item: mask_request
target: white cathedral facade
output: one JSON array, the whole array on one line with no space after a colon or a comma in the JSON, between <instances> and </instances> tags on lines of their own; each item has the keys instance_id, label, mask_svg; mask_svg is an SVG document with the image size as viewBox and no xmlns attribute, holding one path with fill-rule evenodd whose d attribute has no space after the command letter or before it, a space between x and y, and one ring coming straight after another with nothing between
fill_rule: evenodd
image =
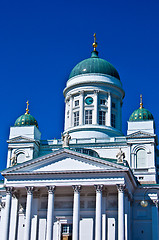
<instances>
[{"instance_id":1,"label":"white cathedral facade","mask_svg":"<svg viewBox=\"0 0 159 240\"><path fill-rule=\"evenodd\" d=\"M159 240L158 201L159 188L158 181L158 159L157 138L155 131L154 119L151 113L143 107L142 98L138 109L133 112L128 122L128 128L126 137L122 132L122 107L124 92L118 72L110 63L98 57L96 38L93 44L94 49L90 58L86 59L75 66L71 73L64 89L65 105L65 124L62 139L46 140L41 140L41 135L37 122L33 116L29 114L28 103L26 113L17 119L14 126L10 128L10 133L8 143L8 153L6 169L1 172L5 180L0 182L0 239L5 240L122 240Z\"/></svg>"}]
</instances>

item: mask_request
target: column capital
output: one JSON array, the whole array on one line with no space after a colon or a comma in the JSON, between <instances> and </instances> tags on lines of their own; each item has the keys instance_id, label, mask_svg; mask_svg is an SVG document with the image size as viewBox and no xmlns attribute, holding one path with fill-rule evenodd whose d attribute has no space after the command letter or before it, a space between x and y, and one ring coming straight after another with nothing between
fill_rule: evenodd
<instances>
[{"instance_id":1,"label":"column capital","mask_svg":"<svg viewBox=\"0 0 159 240\"><path fill-rule=\"evenodd\" d=\"M101 184L97 185L94 185L94 186L96 190L96 192L102 192L103 190L103 185Z\"/></svg>"},{"instance_id":2,"label":"column capital","mask_svg":"<svg viewBox=\"0 0 159 240\"><path fill-rule=\"evenodd\" d=\"M5 187L6 191L7 196L8 195L12 194L12 193L14 189L13 187Z\"/></svg>"},{"instance_id":3,"label":"column capital","mask_svg":"<svg viewBox=\"0 0 159 240\"><path fill-rule=\"evenodd\" d=\"M84 94L85 91L83 90L79 92L81 95L85 95Z\"/></svg>"},{"instance_id":4,"label":"column capital","mask_svg":"<svg viewBox=\"0 0 159 240\"><path fill-rule=\"evenodd\" d=\"M6 204L5 202L0 202L0 211L3 207L4 209Z\"/></svg>"},{"instance_id":5,"label":"column capital","mask_svg":"<svg viewBox=\"0 0 159 240\"><path fill-rule=\"evenodd\" d=\"M98 90L94 90L94 94L97 94L101 91Z\"/></svg>"},{"instance_id":6,"label":"column capital","mask_svg":"<svg viewBox=\"0 0 159 240\"><path fill-rule=\"evenodd\" d=\"M159 200L158 199L154 199L153 201L152 199L153 204L158 208L159 204Z\"/></svg>"},{"instance_id":7,"label":"column capital","mask_svg":"<svg viewBox=\"0 0 159 240\"><path fill-rule=\"evenodd\" d=\"M34 190L34 187L30 186L28 186L26 187L27 193L27 194L32 195Z\"/></svg>"},{"instance_id":8,"label":"column capital","mask_svg":"<svg viewBox=\"0 0 159 240\"><path fill-rule=\"evenodd\" d=\"M55 190L56 186L52 185L54 186L47 186L48 193L50 194L55 192Z\"/></svg>"},{"instance_id":9,"label":"column capital","mask_svg":"<svg viewBox=\"0 0 159 240\"><path fill-rule=\"evenodd\" d=\"M124 192L126 187L126 185L124 184L117 184L116 187L117 185L118 192Z\"/></svg>"},{"instance_id":10,"label":"column capital","mask_svg":"<svg viewBox=\"0 0 159 240\"><path fill-rule=\"evenodd\" d=\"M75 193L80 193L82 187L80 186L82 185L73 185L72 187Z\"/></svg>"}]
</instances>

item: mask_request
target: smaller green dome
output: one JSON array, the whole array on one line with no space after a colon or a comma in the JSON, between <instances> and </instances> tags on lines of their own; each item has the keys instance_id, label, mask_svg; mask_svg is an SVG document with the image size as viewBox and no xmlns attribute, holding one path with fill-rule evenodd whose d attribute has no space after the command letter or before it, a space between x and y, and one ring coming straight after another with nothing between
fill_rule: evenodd
<instances>
[{"instance_id":1,"label":"smaller green dome","mask_svg":"<svg viewBox=\"0 0 159 240\"><path fill-rule=\"evenodd\" d=\"M143 121L152 120L154 119L152 114L146 109L142 107L143 108L140 108L134 111L131 115L129 119L129 121Z\"/></svg>"},{"instance_id":2,"label":"smaller green dome","mask_svg":"<svg viewBox=\"0 0 159 240\"><path fill-rule=\"evenodd\" d=\"M15 122L14 126L19 126L17 127L24 126L28 126L35 125L38 129L38 124L35 118L31 115L28 113L26 113L17 118L17 120Z\"/></svg>"}]
</instances>

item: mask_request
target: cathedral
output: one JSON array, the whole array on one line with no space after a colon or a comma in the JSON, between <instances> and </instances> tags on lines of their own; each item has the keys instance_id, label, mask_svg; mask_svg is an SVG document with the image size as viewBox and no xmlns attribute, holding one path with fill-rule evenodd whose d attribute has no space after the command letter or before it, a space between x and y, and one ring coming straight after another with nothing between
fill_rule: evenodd
<instances>
[{"instance_id":1,"label":"cathedral","mask_svg":"<svg viewBox=\"0 0 159 240\"><path fill-rule=\"evenodd\" d=\"M159 240L159 228L158 199L159 189L158 178L159 156L157 147L158 143L153 115L144 107L141 94L139 108L132 113L127 123L127 132L126 137L122 132L122 106L125 94L119 74L112 64L100 58L97 49L96 35L94 34L93 50L90 57L80 62L72 69L63 92L65 100L65 108L64 131L60 139L42 140L37 120L29 112L29 104L27 100L26 112L18 118L10 129L6 169L1 172L5 180L0 182L0 232L2 240L124 240Z\"/></svg>"}]
</instances>

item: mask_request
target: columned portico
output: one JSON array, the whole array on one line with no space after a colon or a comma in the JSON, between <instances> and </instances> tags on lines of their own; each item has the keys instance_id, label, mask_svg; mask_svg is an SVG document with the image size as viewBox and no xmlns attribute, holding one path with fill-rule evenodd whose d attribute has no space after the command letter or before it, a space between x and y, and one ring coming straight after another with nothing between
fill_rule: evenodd
<instances>
[{"instance_id":1,"label":"columned portico","mask_svg":"<svg viewBox=\"0 0 159 240\"><path fill-rule=\"evenodd\" d=\"M96 213L95 228L95 240L102 240L102 195L103 185L95 185L96 191Z\"/></svg>"},{"instance_id":2,"label":"columned portico","mask_svg":"<svg viewBox=\"0 0 159 240\"><path fill-rule=\"evenodd\" d=\"M118 193L118 240L125 240L125 215L124 211L125 213L124 208L124 196L125 184L119 184L117 185Z\"/></svg>"},{"instance_id":3,"label":"columned portico","mask_svg":"<svg viewBox=\"0 0 159 240\"><path fill-rule=\"evenodd\" d=\"M33 195L34 187L26 187L27 192L27 196L26 211L26 222L25 227L24 240L30 240L31 228L31 217L32 207Z\"/></svg>"},{"instance_id":4,"label":"columned portico","mask_svg":"<svg viewBox=\"0 0 159 240\"><path fill-rule=\"evenodd\" d=\"M52 240L53 238L53 233L54 217L54 196L55 186L49 186L47 187L48 189L48 202L47 217L47 223L46 236L46 240Z\"/></svg>"},{"instance_id":5,"label":"columned portico","mask_svg":"<svg viewBox=\"0 0 159 240\"><path fill-rule=\"evenodd\" d=\"M73 240L79 240L79 229L80 213L80 196L81 186L79 185L75 185L74 187L73 185L74 195L73 211Z\"/></svg>"},{"instance_id":6,"label":"columned portico","mask_svg":"<svg viewBox=\"0 0 159 240\"><path fill-rule=\"evenodd\" d=\"M11 187L6 187L6 202L5 209L6 207L5 212L5 219L3 232L4 240L8 240L9 238L9 233L10 221L11 205L12 194L13 188Z\"/></svg>"}]
</instances>

